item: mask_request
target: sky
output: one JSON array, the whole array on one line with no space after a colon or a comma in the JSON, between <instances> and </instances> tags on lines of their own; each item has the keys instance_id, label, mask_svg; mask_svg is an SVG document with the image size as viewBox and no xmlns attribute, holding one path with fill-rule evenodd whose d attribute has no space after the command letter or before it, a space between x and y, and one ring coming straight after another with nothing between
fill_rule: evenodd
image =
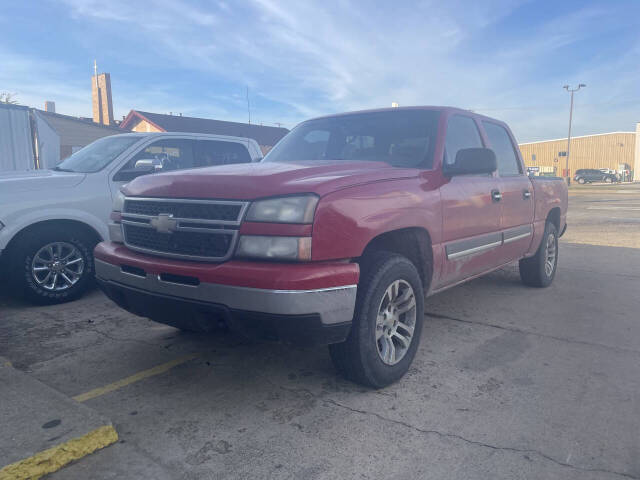
<instances>
[{"instance_id":1,"label":"sky","mask_svg":"<svg viewBox=\"0 0 640 480\"><path fill-rule=\"evenodd\" d=\"M0 16L0 92L15 93L18 103L43 108L44 100L55 100L57 113L91 117L91 78L95 58L100 72L111 74L115 118L121 118L132 109L247 122L247 88L252 122L291 128L306 118L338 112L391 106L392 101L404 105L449 105L472 110L509 122L519 142L567 137L569 96L562 85L588 85L575 94L573 135L582 135L614 131L632 131L640 120L640 0L581 1L467 0L378 1L314 0L198 0L33 0L4 3Z\"/></svg>"}]
</instances>

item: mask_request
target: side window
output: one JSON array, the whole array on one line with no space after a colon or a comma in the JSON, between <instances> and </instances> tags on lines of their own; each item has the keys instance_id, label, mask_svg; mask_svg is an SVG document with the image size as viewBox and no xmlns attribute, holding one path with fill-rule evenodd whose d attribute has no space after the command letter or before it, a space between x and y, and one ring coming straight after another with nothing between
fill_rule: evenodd
<instances>
[{"instance_id":1,"label":"side window","mask_svg":"<svg viewBox=\"0 0 640 480\"><path fill-rule=\"evenodd\" d=\"M194 167L193 147L193 140L183 139L163 139L152 143L134 156L123 168L123 170L135 170L139 169L148 170L154 169L158 172L185 169Z\"/></svg>"},{"instance_id":2,"label":"side window","mask_svg":"<svg viewBox=\"0 0 640 480\"><path fill-rule=\"evenodd\" d=\"M252 160L246 145L236 142L205 140L198 140L196 147L194 167L202 167L222 165L242 163L250 163Z\"/></svg>"},{"instance_id":3,"label":"side window","mask_svg":"<svg viewBox=\"0 0 640 480\"><path fill-rule=\"evenodd\" d=\"M520 163L516 154L515 149L510 137L504 127L491 122L483 121L483 125L490 143L490 147L494 150L496 156L498 168L498 172L500 176L512 176L522 174Z\"/></svg>"},{"instance_id":4,"label":"side window","mask_svg":"<svg viewBox=\"0 0 640 480\"><path fill-rule=\"evenodd\" d=\"M445 141L444 163L450 165L454 163L458 151L462 149L483 147L482 141L477 127L474 120L470 117L459 115L454 115L448 121L447 131Z\"/></svg>"}]
</instances>

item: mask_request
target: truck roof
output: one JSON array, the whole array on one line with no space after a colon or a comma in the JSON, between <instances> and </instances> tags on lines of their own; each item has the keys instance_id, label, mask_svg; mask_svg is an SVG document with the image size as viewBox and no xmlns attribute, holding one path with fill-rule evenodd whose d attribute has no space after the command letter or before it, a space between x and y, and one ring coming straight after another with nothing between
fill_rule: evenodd
<instances>
[{"instance_id":1,"label":"truck roof","mask_svg":"<svg viewBox=\"0 0 640 480\"><path fill-rule=\"evenodd\" d=\"M142 138L151 137L162 137L180 135L188 135L200 137L208 137L212 139L232 139L238 141L244 142L248 141L255 142L252 138L217 134L211 134L188 132L127 132L110 136L113 137L138 137Z\"/></svg>"},{"instance_id":2,"label":"truck roof","mask_svg":"<svg viewBox=\"0 0 640 480\"><path fill-rule=\"evenodd\" d=\"M485 119L504 124L503 121L477 113L473 111L451 106L430 106L415 106L393 107L370 109L325 115L309 119L314 120L360 114L382 112L416 110L436 110L449 113L462 113L483 119Z\"/></svg>"}]
</instances>

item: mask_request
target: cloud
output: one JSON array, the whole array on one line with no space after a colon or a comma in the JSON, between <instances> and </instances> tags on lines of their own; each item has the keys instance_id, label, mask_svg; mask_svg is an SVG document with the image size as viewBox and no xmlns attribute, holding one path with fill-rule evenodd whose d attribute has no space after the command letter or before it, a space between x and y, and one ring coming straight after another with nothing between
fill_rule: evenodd
<instances>
[{"instance_id":1,"label":"cloud","mask_svg":"<svg viewBox=\"0 0 640 480\"><path fill-rule=\"evenodd\" d=\"M425 0L411 3L337 0L332 2L320 1L247 0L243 2L160 0L146 2L85 0L60 0L76 27L94 29L99 38L120 39L103 45L124 67L139 73L137 77L112 73L116 103L123 108L158 109L237 120L246 120L245 85L250 87L253 117L268 122L283 122L290 127L304 118L333 112L399 104L445 104L474 109L509 121L521 141L564 135L568 100L561 86L570 81L589 83L576 103L576 133L633 128L634 106L623 102L638 84L637 45L630 44L611 55L615 34L626 26L623 5L603 8L586 3L582 8L541 15L530 21L522 10L533 6L524 0L452 1ZM599 114L590 104L609 102L608 115ZM64 85L53 83L56 93ZM85 89L83 83L72 88Z\"/></svg>"}]
</instances>

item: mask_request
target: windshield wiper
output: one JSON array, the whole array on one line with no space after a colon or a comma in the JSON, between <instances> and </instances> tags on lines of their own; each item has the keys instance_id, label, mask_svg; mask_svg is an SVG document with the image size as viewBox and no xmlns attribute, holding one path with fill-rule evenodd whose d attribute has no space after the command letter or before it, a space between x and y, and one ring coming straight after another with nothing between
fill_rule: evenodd
<instances>
[{"instance_id":1,"label":"windshield wiper","mask_svg":"<svg viewBox=\"0 0 640 480\"><path fill-rule=\"evenodd\" d=\"M58 166L57 166L53 168L54 171L69 172L74 172L75 174L75 171L70 169L62 168Z\"/></svg>"}]
</instances>

